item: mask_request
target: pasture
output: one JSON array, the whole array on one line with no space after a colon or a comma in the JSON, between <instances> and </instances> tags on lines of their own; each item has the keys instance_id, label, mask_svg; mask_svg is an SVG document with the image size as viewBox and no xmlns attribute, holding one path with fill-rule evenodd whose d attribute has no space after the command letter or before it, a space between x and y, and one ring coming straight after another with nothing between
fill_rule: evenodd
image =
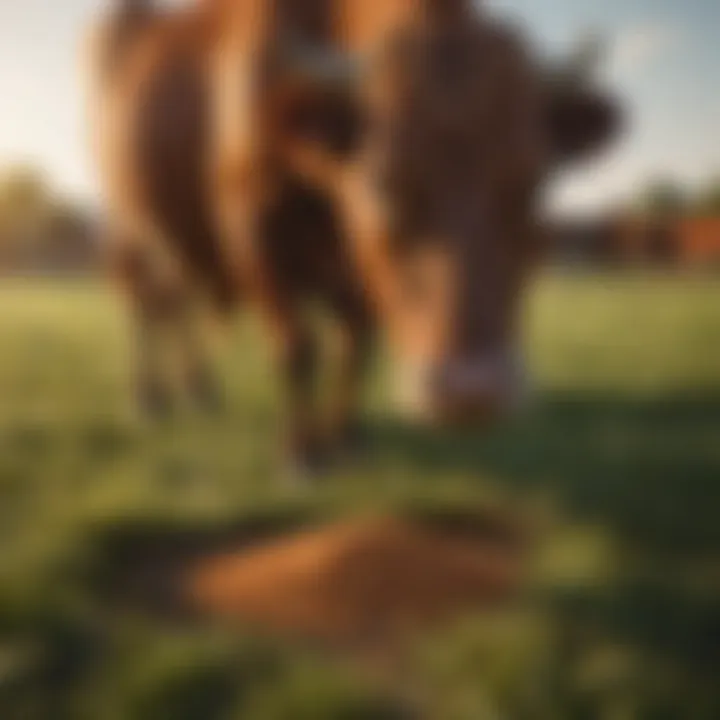
<instances>
[{"instance_id":1,"label":"pasture","mask_svg":"<svg viewBox=\"0 0 720 720\"><path fill-rule=\"evenodd\" d=\"M0 287L0 717L4 720L256 720L423 717L444 720L483 718L720 718L717 670L720 659L720 279L600 273L592 276L547 275L538 285L529 304L528 344L536 388L531 411L487 435L434 433L406 425L388 401L392 376L379 360L368 394L367 415L372 428L371 447L364 462L328 477L314 490L297 493L278 481L276 388L261 334L250 319L238 321L218 355L230 402L221 418L199 418L186 411L166 427L146 428L134 417L128 391L128 332L118 300L94 282L5 280ZM527 600L490 619L480 614L418 639L402 658L367 661L212 623L177 621L124 602L117 570L141 558L148 548L226 529L271 533L321 519L420 508L451 518L488 505L523 509L537 530L537 545Z\"/></svg>"}]
</instances>

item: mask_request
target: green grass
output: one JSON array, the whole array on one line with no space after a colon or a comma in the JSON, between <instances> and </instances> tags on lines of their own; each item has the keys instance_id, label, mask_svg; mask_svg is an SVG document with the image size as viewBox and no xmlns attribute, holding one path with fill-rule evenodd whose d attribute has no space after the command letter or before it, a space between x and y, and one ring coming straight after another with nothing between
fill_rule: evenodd
<instances>
[{"instance_id":1,"label":"green grass","mask_svg":"<svg viewBox=\"0 0 720 720\"><path fill-rule=\"evenodd\" d=\"M347 718L401 717L399 706L411 705L432 719L479 718L497 706L510 718L714 718L720 715L714 672L720 660L720 281L715 278L602 275L543 278L531 299L528 342L537 389L530 412L487 435L434 433L404 425L387 401L388 376L380 367L367 396L373 431L372 451L363 468L341 473L307 495L292 494L278 480L276 387L261 337L252 320L239 322L220 357L230 408L221 420L198 419L187 413L165 428L148 429L134 419L128 387L126 324L119 302L96 284L5 282L0 289L0 718L84 719ZM141 551L144 539L232 527L285 527L314 518L417 505L463 509L490 501L518 503L544 520L535 601L503 623L475 618L446 633L422 639L402 677L380 682L305 649L203 627L182 627L130 612L110 611L96 586L121 558Z\"/></svg>"}]
</instances>

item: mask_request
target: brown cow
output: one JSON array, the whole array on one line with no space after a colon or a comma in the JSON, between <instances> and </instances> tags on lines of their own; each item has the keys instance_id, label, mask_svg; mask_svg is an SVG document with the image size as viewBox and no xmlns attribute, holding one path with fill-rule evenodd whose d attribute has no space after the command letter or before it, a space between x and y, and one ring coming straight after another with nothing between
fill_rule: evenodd
<instances>
[{"instance_id":1,"label":"brown cow","mask_svg":"<svg viewBox=\"0 0 720 720\"><path fill-rule=\"evenodd\" d=\"M304 464L315 462L329 435L319 427L310 389L315 373L315 337L304 310L308 298L319 298L338 317L346 339L340 386L331 413L330 436L339 442L353 435L356 396L375 316L386 326L406 357L419 359L423 406L442 419L475 420L495 415L509 404L518 380L511 357L520 292L535 254L537 192L552 165L603 144L614 126L614 110L602 96L585 89L547 93L543 78L511 32L471 9L469 0L360 0L210 0L190 10L161 13L129 0L99 35L94 64L99 68L100 152L118 252L134 302L140 334L139 397L153 411L167 410L169 397L157 367L158 328L174 326L176 340L184 343L190 389L202 401L215 399L210 373L190 328L194 296L204 287L220 308L232 307L241 295L260 309L272 330L288 391L290 452Z\"/></svg>"},{"instance_id":2,"label":"brown cow","mask_svg":"<svg viewBox=\"0 0 720 720\"><path fill-rule=\"evenodd\" d=\"M214 406L219 399L198 332L198 305L208 296L220 310L232 310L243 297L256 304L270 324L283 378L287 385L290 454L303 464L315 463L331 436L339 443L356 437L353 408L372 333L371 308L342 237L339 219L327 192L300 179L283 154L289 135L338 159L351 150L359 115L345 87L332 76L318 83L316 77L327 70L326 54L285 57L297 42L323 44L324 22L331 16L317 5L248 0L214 0L197 7L163 12L137 0L123 4L94 34L92 65L96 72L93 109L101 171L109 211L114 259L131 299L137 333L138 396L142 407L154 415L168 413L172 397L161 369L161 338L172 341L182 359L191 396L204 406ZM315 372L316 341L306 316L307 299L320 299L339 320L342 350L339 384L326 428L318 427L310 389ZM249 113L230 129L224 123L237 104ZM227 45L236 43L240 54L227 55ZM248 221L242 228L234 223L245 215ZM302 62L314 73L311 83ZM293 18L294 6L304 11Z\"/></svg>"},{"instance_id":3,"label":"brown cow","mask_svg":"<svg viewBox=\"0 0 720 720\"><path fill-rule=\"evenodd\" d=\"M527 43L514 30L479 11L470 0L396 0L401 12L393 18L395 31L361 81L368 128L365 144L352 163L323 169L345 212L359 265L404 360L402 370L413 406L431 418L454 422L481 421L494 418L519 402L522 387L518 319L522 291L543 245L539 216L540 194L551 172L600 148L617 129L619 116L613 103L578 77L551 81L527 53ZM349 33L351 43L365 42Z\"/></svg>"}]
</instances>

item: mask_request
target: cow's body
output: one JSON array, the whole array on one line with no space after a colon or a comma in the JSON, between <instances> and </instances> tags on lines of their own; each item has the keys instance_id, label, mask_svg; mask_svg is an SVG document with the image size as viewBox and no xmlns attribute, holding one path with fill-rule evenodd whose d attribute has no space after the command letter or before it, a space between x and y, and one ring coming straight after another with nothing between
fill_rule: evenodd
<instances>
[{"instance_id":1,"label":"cow's body","mask_svg":"<svg viewBox=\"0 0 720 720\"><path fill-rule=\"evenodd\" d=\"M155 347L161 326L174 328L181 357L186 357L189 387L200 402L216 402L217 396L191 315L199 297L209 297L222 311L234 309L244 297L258 301L273 330L280 361L289 386L294 419L291 442L296 453L314 453L317 433L306 416L306 389L314 364L315 344L302 307L309 299L322 301L340 321L346 357L334 421L351 427L346 417L372 326L369 306L348 254L336 209L327 194L299 178L271 146L265 158L254 157L249 179L253 187L236 188L227 175L234 171L224 162L212 165L213 69L231 11L217 3L189 11L161 13L140 10L131 20L115 17L101 32L95 48L95 68L100 74L95 93L98 153L111 221L113 262L128 291L136 315L140 402L151 412L167 412L170 395L159 369L159 348ZM244 264L243 251L218 227L215 191L218 183L230 184L232 205L258 196L257 234L263 236L252 263ZM322 127L310 126L338 155L347 150L350 139L343 98L333 94L319 100L338 121ZM260 93L268 106L277 99L270 82Z\"/></svg>"},{"instance_id":2,"label":"cow's body","mask_svg":"<svg viewBox=\"0 0 720 720\"><path fill-rule=\"evenodd\" d=\"M236 293L214 224L207 183L208 144L210 139L207 111L209 97L208 78L205 68L211 43L211 28L208 19L198 12L168 15L151 14L136 18L132 36L113 38L118 29L109 26L104 42L109 45L109 54L100 65L102 75L97 108L100 128L99 146L104 185L115 233L119 233L117 250L122 254L162 256L168 267L205 285L220 302L229 302Z\"/></svg>"},{"instance_id":3,"label":"cow's body","mask_svg":"<svg viewBox=\"0 0 720 720\"><path fill-rule=\"evenodd\" d=\"M125 0L124 8L106 26L95 49L98 144L118 260L136 309L140 354L140 397L151 410L166 409L169 396L162 384L154 348L160 325L172 324L183 343L191 389L200 400L214 399L209 371L190 326L190 299L208 295L219 308L230 309L242 299L261 311L271 330L289 397L291 450L303 462L314 459L324 432L319 429L310 391L316 366L314 334L303 309L307 299L321 299L339 319L345 341L341 380L331 409L330 434L338 439L351 431L358 387L376 317L390 325L400 281L389 240L399 216L407 226L399 233L411 246L431 235L449 237L441 252L459 274L453 303L465 303L465 310L443 320L465 351L483 351L512 331L509 319L528 251L510 237L524 235L532 222L531 192L517 206L515 187L534 187L546 149L540 106L534 103L534 79L517 43L507 43L474 13L468 0L207 0L190 10L155 12L141 0ZM336 82L336 67L326 59L395 46L390 37L411 38L416 50L400 62L381 60L371 83L348 85ZM453 401L469 395L474 405L495 402L488 379L498 369L484 360L482 367L463 368ZM519 221L489 245L477 208L489 203ZM474 271L495 272L483 258L506 256L484 294L477 294ZM443 80L441 75L448 60L461 63ZM306 74L307 48L313 49L311 78ZM457 44L465 47L458 60L448 48ZM461 185L461 167L474 185ZM292 55L300 46L305 54L299 64ZM421 100L416 110L406 104L411 96ZM475 71L489 89L471 82ZM396 142L387 146L388 133L398 132ZM461 150L454 160L448 154L454 144Z\"/></svg>"},{"instance_id":4,"label":"cow's body","mask_svg":"<svg viewBox=\"0 0 720 720\"><path fill-rule=\"evenodd\" d=\"M242 280L233 272L235 247L228 247L217 221L217 198L220 186L229 187L233 203L238 195L282 188L273 207L296 231L288 242L288 261L295 271L282 284L317 287L317 263L299 263L298 244L309 250L304 256L331 257L328 229L335 224L329 194L314 183L298 182L298 173L283 160L265 126L252 135L252 177L241 179L254 187L237 189L230 176L241 171L233 162L235 137L227 137L222 130L222 69L223 57L229 57L233 69L237 58L232 26L247 26L250 61L259 65L261 54L276 51L288 26L295 27L304 40L347 50L364 50L406 14L411 17L412 0L388 0L371 11L361 0L207 0L183 11L155 11L150 2L135 1L105 22L97 35L92 58L95 81L92 95L101 171L108 206L116 231L123 230L120 249L140 247L141 251L165 257L169 265L181 264L182 274L203 285L221 304L232 303L241 293ZM353 137L350 97L321 92L301 100L299 111L313 112L320 128L309 128L321 136L316 138L339 160L351 149ZM253 98L255 106L268 105L253 113L259 125L275 125L283 87L275 95L272 76ZM313 222L318 223L317 253L308 247ZM234 108L230 135L236 133ZM232 72L240 86L242 72ZM234 46L226 53L223 44Z\"/></svg>"}]
</instances>

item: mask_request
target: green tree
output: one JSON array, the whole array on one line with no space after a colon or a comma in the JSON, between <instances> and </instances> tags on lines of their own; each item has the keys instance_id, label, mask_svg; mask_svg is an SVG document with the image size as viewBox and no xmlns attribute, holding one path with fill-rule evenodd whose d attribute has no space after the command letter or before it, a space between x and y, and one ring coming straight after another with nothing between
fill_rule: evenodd
<instances>
[{"instance_id":1,"label":"green tree","mask_svg":"<svg viewBox=\"0 0 720 720\"><path fill-rule=\"evenodd\" d=\"M16 240L20 237L28 237L39 233L53 212L54 200L51 190L40 172L28 166L15 166L0 174L0 230L4 236L12 238Z\"/></svg>"},{"instance_id":2,"label":"green tree","mask_svg":"<svg viewBox=\"0 0 720 720\"><path fill-rule=\"evenodd\" d=\"M653 217L671 217L683 214L687 208L688 204L686 193L680 184L670 179L663 178L651 182L641 194L638 204L638 209L643 213Z\"/></svg>"},{"instance_id":3,"label":"green tree","mask_svg":"<svg viewBox=\"0 0 720 720\"><path fill-rule=\"evenodd\" d=\"M46 180L41 172L29 166L16 166L0 172L0 252L1 262L11 267L61 262L73 256L81 257L88 242L88 231L87 220L81 208L61 196Z\"/></svg>"}]
</instances>

